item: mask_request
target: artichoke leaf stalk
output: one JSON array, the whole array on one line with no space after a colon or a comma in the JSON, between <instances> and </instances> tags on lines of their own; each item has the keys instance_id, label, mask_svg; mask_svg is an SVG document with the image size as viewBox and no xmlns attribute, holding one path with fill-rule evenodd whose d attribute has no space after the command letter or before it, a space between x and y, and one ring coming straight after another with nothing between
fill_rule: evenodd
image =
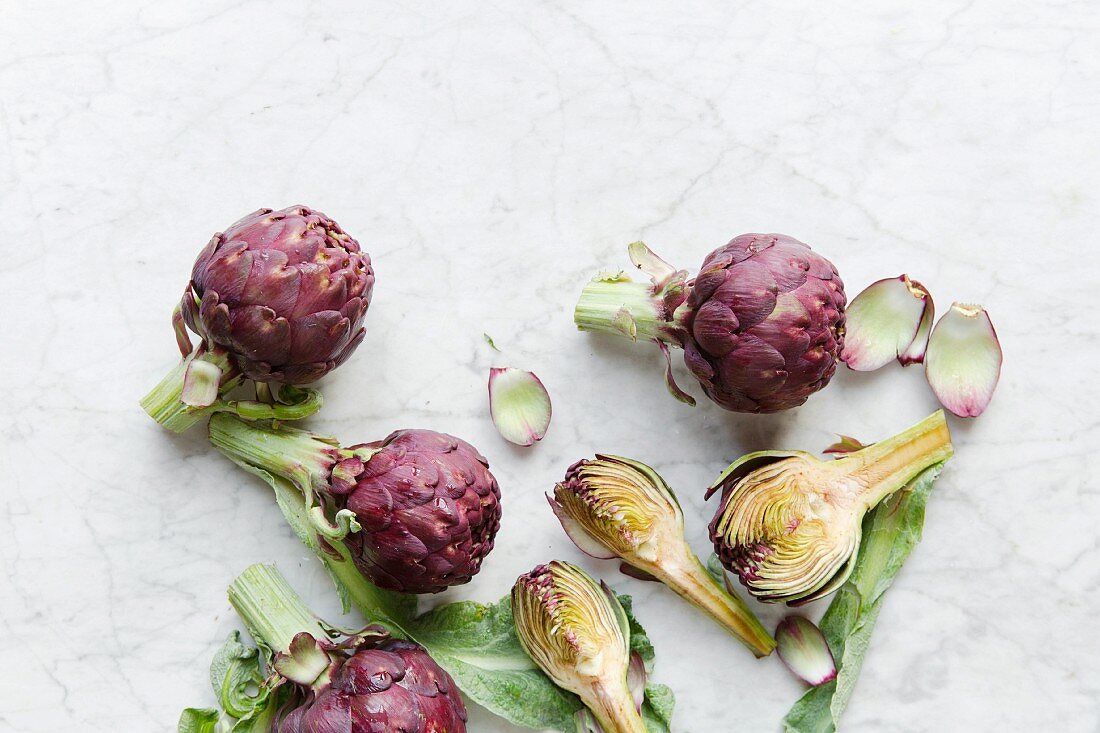
<instances>
[{"instance_id":1,"label":"artichoke leaf stalk","mask_svg":"<svg viewBox=\"0 0 1100 733\"><path fill-rule=\"evenodd\" d=\"M802 451L766 451L749 454L730 465L707 491L707 498L721 488L722 499L709 528L717 556L728 570L736 574L751 594L763 601L800 605L825 596L838 589L851 574L861 541L861 526L864 515L927 468L946 461L954 452L944 412L940 410L895 436L826 462Z\"/></svg>"},{"instance_id":2,"label":"artichoke leaf stalk","mask_svg":"<svg viewBox=\"0 0 1100 733\"><path fill-rule=\"evenodd\" d=\"M609 333L658 343L666 359L666 385L676 398L693 405L695 400L678 387L672 377L669 346L683 348L685 363L711 400L727 410L752 413L774 412L796 407L828 383L835 372L837 357L843 347L845 295L843 284L833 264L796 239L780 234L743 234L707 255L695 279L665 262L639 241L628 247L631 262L649 276L650 282L634 282L623 272L598 274L582 291L573 316L579 330Z\"/></svg>"},{"instance_id":3,"label":"artichoke leaf stalk","mask_svg":"<svg viewBox=\"0 0 1100 733\"><path fill-rule=\"evenodd\" d=\"M683 512L674 494L662 477L648 465L628 458L599 454L593 459L586 459L573 464L548 500L566 532L582 551L597 558L619 558L629 566L665 584L684 599L706 613L759 657L767 656L775 647L776 642L756 617L739 598L728 593L703 566L686 541Z\"/></svg>"},{"instance_id":4,"label":"artichoke leaf stalk","mask_svg":"<svg viewBox=\"0 0 1100 733\"><path fill-rule=\"evenodd\" d=\"M249 419L297 420L314 413L322 406L317 390L302 388L342 364L365 338L362 324L371 299L375 278L369 255L334 220L306 206L293 206L282 210L260 209L213 236L194 262L190 278L171 319L182 359L140 403L156 422L175 432L182 432L216 412L230 412ZM258 400L230 401L226 395L246 379L257 383ZM193 347L188 329L201 339Z\"/></svg>"},{"instance_id":5,"label":"artichoke leaf stalk","mask_svg":"<svg viewBox=\"0 0 1100 733\"><path fill-rule=\"evenodd\" d=\"M399 430L376 442L342 447L336 439L275 423L244 420L227 414L217 414L210 421L210 441L230 459L253 470L280 477L292 483L305 497L310 522L321 543L345 542L357 570L378 588L405 593L434 593L471 580L492 548L500 521L500 489L484 458L472 445L452 436L428 430Z\"/></svg>"},{"instance_id":6,"label":"artichoke leaf stalk","mask_svg":"<svg viewBox=\"0 0 1100 733\"><path fill-rule=\"evenodd\" d=\"M275 705L277 698L269 693L277 687L290 686L292 695L282 695L282 708L277 711L271 730L281 733L302 733L318 730L344 730L353 733L366 733L377 730L433 730L442 733L465 733L466 708L452 679L419 644L390 638L383 628L372 625L358 632L344 632L331 627L312 614L274 566L254 565L245 570L228 589L229 601L263 651L270 674L256 699L266 705Z\"/></svg>"},{"instance_id":7,"label":"artichoke leaf stalk","mask_svg":"<svg viewBox=\"0 0 1100 733\"><path fill-rule=\"evenodd\" d=\"M629 622L620 602L605 584L599 583L578 567L562 561L553 561L519 577L512 590L512 606L517 636L526 653L556 684L578 696L605 733L646 733L646 728L628 679L631 663ZM586 716L582 714L577 721L582 724Z\"/></svg>"}]
</instances>

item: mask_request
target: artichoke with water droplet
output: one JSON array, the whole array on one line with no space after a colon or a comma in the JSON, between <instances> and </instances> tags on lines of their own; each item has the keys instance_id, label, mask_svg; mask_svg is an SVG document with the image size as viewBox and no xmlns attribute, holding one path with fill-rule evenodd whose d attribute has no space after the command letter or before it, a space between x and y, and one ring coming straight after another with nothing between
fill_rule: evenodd
<instances>
[{"instance_id":1,"label":"artichoke with water droplet","mask_svg":"<svg viewBox=\"0 0 1100 733\"><path fill-rule=\"evenodd\" d=\"M651 283L632 282L623 273L597 276L583 291L575 311L575 322L581 330L603 331L658 342L667 353L667 344L683 347L685 362L708 396L726 410L753 413L775 412L798 406L831 380L843 342L845 297L843 284L833 264L794 238L779 234L744 234L708 254L695 279L667 264L640 242L630 246L631 261L650 276ZM694 404L672 381L670 370L666 376L674 396Z\"/></svg>"}]
</instances>

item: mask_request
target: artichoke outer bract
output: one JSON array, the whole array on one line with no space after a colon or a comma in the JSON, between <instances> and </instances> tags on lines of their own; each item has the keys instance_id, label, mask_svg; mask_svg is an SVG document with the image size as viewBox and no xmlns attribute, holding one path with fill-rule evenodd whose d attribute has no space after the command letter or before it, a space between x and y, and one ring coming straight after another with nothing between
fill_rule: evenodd
<instances>
[{"instance_id":1,"label":"artichoke outer bract","mask_svg":"<svg viewBox=\"0 0 1100 733\"><path fill-rule=\"evenodd\" d=\"M294 483L307 497L318 536L345 540L358 570L378 587L405 593L433 593L470 581L493 546L501 515L499 487L484 458L472 445L452 436L428 430L401 430L373 443L342 447L334 439L289 427L242 420L221 413L210 420L210 437L215 446L233 460L278 475Z\"/></svg>"},{"instance_id":2,"label":"artichoke outer bract","mask_svg":"<svg viewBox=\"0 0 1100 733\"><path fill-rule=\"evenodd\" d=\"M528 447L541 440L545 435L552 417L552 407L549 395L541 380L532 372L511 368L492 368L490 372L488 383L489 402L492 421L503 438L517 445Z\"/></svg>"},{"instance_id":3,"label":"artichoke outer bract","mask_svg":"<svg viewBox=\"0 0 1100 733\"><path fill-rule=\"evenodd\" d=\"M303 205L277 211L262 208L215 235L197 257L188 286L172 317L176 338L184 358L183 368L174 370L141 402L144 409L159 423L180 433L215 411L239 411L217 400L244 379L283 385L310 384L344 362L364 338L363 322L370 300L375 279L369 255L332 219ZM288 412L274 405L273 419L295 419L302 410L300 404ZM200 337L199 345L192 348L187 328Z\"/></svg>"},{"instance_id":4,"label":"artichoke outer bract","mask_svg":"<svg viewBox=\"0 0 1100 733\"><path fill-rule=\"evenodd\" d=\"M758 656L766 656L775 648L775 642L753 614L739 599L726 592L705 569L691 550L685 538L683 513L672 491L660 475L646 464L627 458L598 454L595 458L580 461L571 466L548 500L566 532L582 551L599 558L618 557L627 564L624 573L646 576L661 581L683 598L708 614Z\"/></svg>"},{"instance_id":5,"label":"artichoke outer bract","mask_svg":"<svg viewBox=\"0 0 1100 733\"><path fill-rule=\"evenodd\" d=\"M896 436L849 453L833 461L822 461L807 453L795 451L767 451L746 455L728 467L708 490L707 498L721 487L723 497L709 528L715 551L724 566L737 575L751 594L763 601L800 605L834 592L849 576L861 539L861 524L864 514L929 466L947 460L953 453L949 430L942 410Z\"/></svg>"},{"instance_id":6,"label":"artichoke outer bract","mask_svg":"<svg viewBox=\"0 0 1100 733\"><path fill-rule=\"evenodd\" d=\"M817 626L804 617L792 615L782 620L776 630L777 652L784 664L791 672L810 685L817 686L836 678L837 670L833 655L823 634Z\"/></svg>"},{"instance_id":7,"label":"artichoke outer bract","mask_svg":"<svg viewBox=\"0 0 1100 733\"><path fill-rule=\"evenodd\" d=\"M530 658L559 686L578 695L606 733L646 733L646 728L628 683L631 654L629 646L630 631L626 614L618 600L606 586L598 583L580 568L565 562L554 561L537 567L517 580L512 591L512 606L517 637Z\"/></svg>"},{"instance_id":8,"label":"artichoke outer bract","mask_svg":"<svg viewBox=\"0 0 1100 733\"><path fill-rule=\"evenodd\" d=\"M651 275L651 284L633 282L623 274L598 276L583 289L573 316L578 328L667 343L684 348L684 361L712 400L727 410L755 413L774 412L798 406L830 381L843 345L845 293L835 266L799 241L781 234L744 234L708 255L695 279L689 280L685 271L674 269L638 242L629 248L635 266ZM690 401L669 379L669 389L679 400Z\"/></svg>"},{"instance_id":9,"label":"artichoke outer bract","mask_svg":"<svg viewBox=\"0 0 1100 733\"><path fill-rule=\"evenodd\" d=\"M953 303L949 311L937 322L930 338L925 368L928 382L942 405L958 417L976 417L984 411L990 402L999 379L1003 357L997 334L985 309L977 305Z\"/></svg>"},{"instance_id":10,"label":"artichoke outer bract","mask_svg":"<svg viewBox=\"0 0 1100 733\"><path fill-rule=\"evenodd\" d=\"M928 290L920 283L904 275L877 281L856 296L847 308L844 344L840 357L851 369L858 371L871 371L884 366L895 358L905 366L923 361L934 314L934 305Z\"/></svg>"}]
</instances>

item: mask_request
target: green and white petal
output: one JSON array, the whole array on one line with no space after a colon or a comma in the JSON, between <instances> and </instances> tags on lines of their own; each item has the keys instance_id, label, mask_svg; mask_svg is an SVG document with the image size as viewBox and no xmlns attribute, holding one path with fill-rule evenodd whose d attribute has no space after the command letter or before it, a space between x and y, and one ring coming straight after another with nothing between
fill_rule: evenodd
<instances>
[{"instance_id":1,"label":"green and white petal","mask_svg":"<svg viewBox=\"0 0 1100 733\"><path fill-rule=\"evenodd\" d=\"M911 285L924 293L926 297L925 302L926 303L921 320L916 333L908 348L898 356L898 361L905 367L915 363L923 363L931 330L933 325L935 310L931 295L921 283L911 280Z\"/></svg>"},{"instance_id":2,"label":"green and white petal","mask_svg":"<svg viewBox=\"0 0 1100 733\"><path fill-rule=\"evenodd\" d=\"M530 446L543 438L550 423L552 412L551 402L547 390L537 376L530 372L512 368L492 368L490 372L488 386L491 418L498 431L506 440L521 446Z\"/></svg>"},{"instance_id":3,"label":"green and white petal","mask_svg":"<svg viewBox=\"0 0 1100 733\"><path fill-rule=\"evenodd\" d=\"M187 364L180 397L181 402L190 407L206 407L211 405L218 399L221 379L223 373L221 368L215 364L200 358L192 358Z\"/></svg>"},{"instance_id":4,"label":"green and white petal","mask_svg":"<svg viewBox=\"0 0 1100 733\"><path fill-rule=\"evenodd\" d=\"M896 358L904 364L920 361L923 357L934 310L932 299L925 287L904 274L898 277L877 281L860 293L847 308L843 351L839 357L852 369L858 371L871 371L880 368Z\"/></svg>"},{"instance_id":5,"label":"green and white petal","mask_svg":"<svg viewBox=\"0 0 1100 733\"><path fill-rule=\"evenodd\" d=\"M927 380L944 408L961 417L975 417L981 414L989 404L999 379L1003 357L997 334L985 309L978 305L953 303L950 310L939 320L931 334L925 364Z\"/></svg>"},{"instance_id":6,"label":"green and white petal","mask_svg":"<svg viewBox=\"0 0 1100 733\"><path fill-rule=\"evenodd\" d=\"M817 686L836 678L837 671L833 655L824 636L818 627L804 617L793 615L783 619L777 627L775 636L778 655L791 672L810 685Z\"/></svg>"}]
</instances>

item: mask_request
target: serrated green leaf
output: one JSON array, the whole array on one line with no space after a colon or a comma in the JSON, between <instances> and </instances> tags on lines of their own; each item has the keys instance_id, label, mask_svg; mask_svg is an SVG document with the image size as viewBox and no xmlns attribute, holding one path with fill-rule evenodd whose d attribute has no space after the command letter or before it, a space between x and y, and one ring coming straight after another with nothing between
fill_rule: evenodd
<instances>
[{"instance_id":1,"label":"serrated green leaf","mask_svg":"<svg viewBox=\"0 0 1100 733\"><path fill-rule=\"evenodd\" d=\"M904 488L888 498L865 517L862 530L863 538L853 573L834 597L819 625L836 659L838 672L837 679L807 691L795 704L784 720L786 733L830 733L836 730L840 718L852 695L885 595L911 551L920 541L927 499L934 483L942 468L942 463L926 469Z\"/></svg>"},{"instance_id":2,"label":"serrated green leaf","mask_svg":"<svg viewBox=\"0 0 1100 733\"><path fill-rule=\"evenodd\" d=\"M443 605L406 624L410 636L419 643L454 677L460 689L472 699L492 712L518 725L538 729L552 729L570 733L575 729L573 716L582 705L576 696L559 688L531 661L520 645L515 633L510 596L494 604L483 604L467 601Z\"/></svg>"},{"instance_id":3,"label":"serrated green leaf","mask_svg":"<svg viewBox=\"0 0 1100 733\"><path fill-rule=\"evenodd\" d=\"M224 644L212 661L209 674L211 685L224 711L235 718L243 717L266 700L266 693L261 689L264 680L259 649L243 644L240 640L240 631L232 631ZM256 695L250 694L250 687L257 691Z\"/></svg>"}]
</instances>

